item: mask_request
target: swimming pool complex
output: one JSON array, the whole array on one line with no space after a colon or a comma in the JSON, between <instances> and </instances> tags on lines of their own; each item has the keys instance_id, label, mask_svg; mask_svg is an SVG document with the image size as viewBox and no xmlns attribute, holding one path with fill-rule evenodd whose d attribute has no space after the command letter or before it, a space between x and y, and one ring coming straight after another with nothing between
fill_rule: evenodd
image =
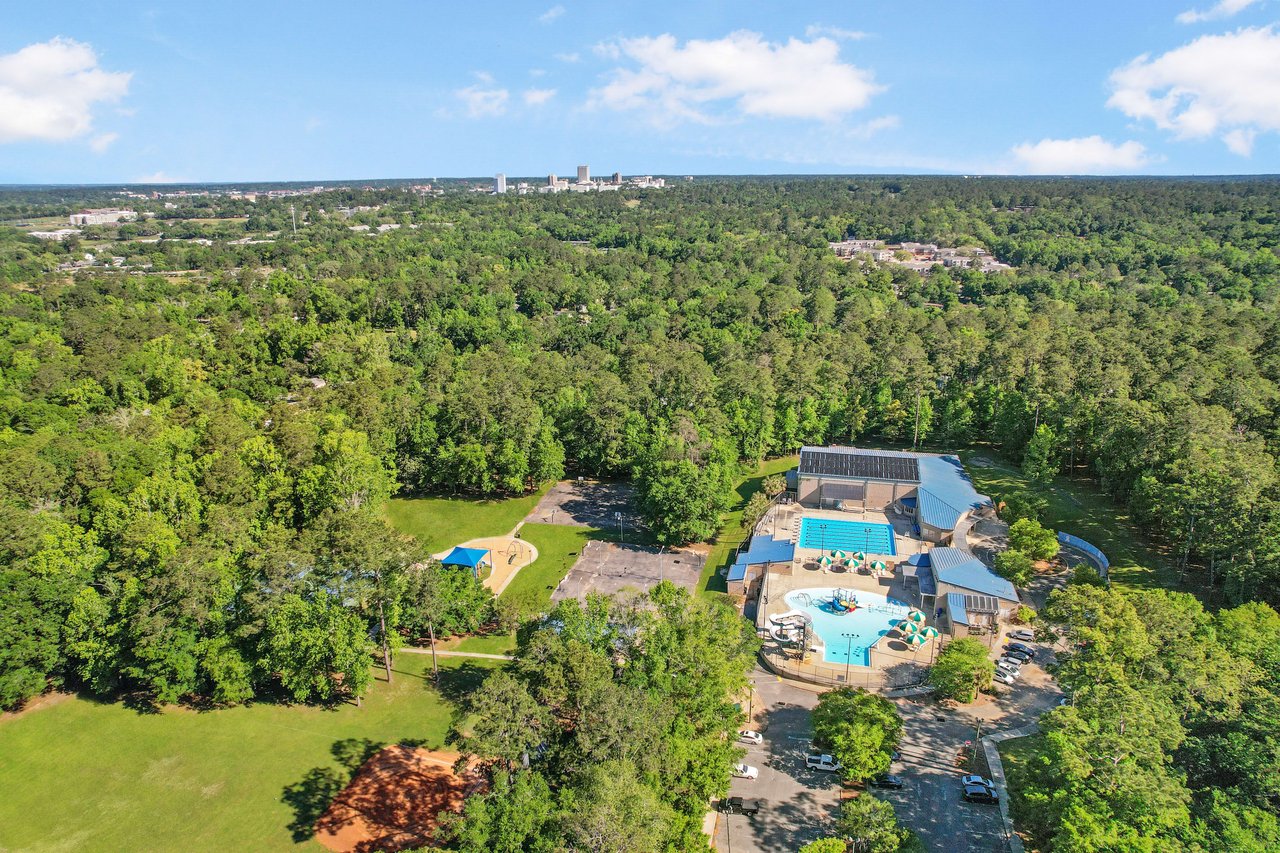
<instances>
[{"instance_id":1,"label":"swimming pool complex","mask_svg":"<svg viewBox=\"0 0 1280 853\"><path fill-rule=\"evenodd\" d=\"M827 552L838 549L851 553L862 551L868 554L896 555L893 527L887 524L859 521L807 517L802 520L798 543L801 548L822 549Z\"/></svg>"},{"instance_id":2,"label":"swimming pool complex","mask_svg":"<svg viewBox=\"0 0 1280 853\"><path fill-rule=\"evenodd\" d=\"M814 631L821 639L824 647L823 658L826 662L864 666L870 666L869 648L881 637L890 632L895 624L906 617L910 609L905 603L877 593L858 590L839 590L835 588L804 588L787 593L784 598L790 609L802 611L811 617ZM852 612L836 612L832 605L838 591L845 596L851 595L858 605Z\"/></svg>"}]
</instances>

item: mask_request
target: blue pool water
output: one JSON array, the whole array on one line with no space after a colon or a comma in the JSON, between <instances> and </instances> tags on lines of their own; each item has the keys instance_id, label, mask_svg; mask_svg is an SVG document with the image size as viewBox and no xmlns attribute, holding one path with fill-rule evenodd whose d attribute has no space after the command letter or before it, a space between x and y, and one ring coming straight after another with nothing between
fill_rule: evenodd
<instances>
[{"instance_id":1,"label":"blue pool water","mask_svg":"<svg viewBox=\"0 0 1280 853\"><path fill-rule=\"evenodd\" d=\"M888 524L868 522L805 517L802 521L798 543L801 548L823 549L828 552L837 549L851 553L861 551L869 554L886 555L896 555L893 528Z\"/></svg>"},{"instance_id":2,"label":"blue pool water","mask_svg":"<svg viewBox=\"0 0 1280 853\"><path fill-rule=\"evenodd\" d=\"M905 618L910 608L905 603L873 592L849 591L859 606L851 613L835 613L830 605L837 589L828 587L799 589L786 594L785 599L789 609L803 610L812 618L814 630L823 641L824 649L823 657L826 662L866 666L870 664L869 648L882 636L890 632L895 624Z\"/></svg>"}]
</instances>

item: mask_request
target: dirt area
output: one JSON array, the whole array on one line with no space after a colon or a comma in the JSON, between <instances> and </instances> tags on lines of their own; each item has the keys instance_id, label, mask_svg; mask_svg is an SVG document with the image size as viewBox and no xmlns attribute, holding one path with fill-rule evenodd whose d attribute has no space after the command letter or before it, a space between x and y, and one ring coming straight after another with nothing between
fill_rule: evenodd
<instances>
[{"instance_id":1,"label":"dirt area","mask_svg":"<svg viewBox=\"0 0 1280 853\"><path fill-rule=\"evenodd\" d=\"M53 691L48 693L35 697L26 702L19 710L0 713L0 723L41 710L55 706L72 698L75 694L67 692Z\"/></svg>"},{"instance_id":2,"label":"dirt area","mask_svg":"<svg viewBox=\"0 0 1280 853\"><path fill-rule=\"evenodd\" d=\"M528 523L544 523L586 527L617 532L621 520L624 540L627 532L641 529L643 525L634 503L632 486L628 483L590 480L559 481L548 491L525 519Z\"/></svg>"},{"instance_id":3,"label":"dirt area","mask_svg":"<svg viewBox=\"0 0 1280 853\"><path fill-rule=\"evenodd\" d=\"M467 796L484 789L485 781L480 772L472 767L459 776L452 768L459 754L394 745L384 748L367 761L316 824L316 840L335 853L370 853L374 851L398 851L432 845L431 835L440 812L460 810Z\"/></svg>"},{"instance_id":4,"label":"dirt area","mask_svg":"<svg viewBox=\"0 0 1280 853\"><path fill-rule=\"evenodd\" d=\"M585 600L587 593L613 594L627 588L647 589L665 579L692 591L696 589L705 555L682 549L675 550L636 545L589 541L569 572L557 587L552 596L553 602L573 598Z\"/></svg>"}]
</instances>

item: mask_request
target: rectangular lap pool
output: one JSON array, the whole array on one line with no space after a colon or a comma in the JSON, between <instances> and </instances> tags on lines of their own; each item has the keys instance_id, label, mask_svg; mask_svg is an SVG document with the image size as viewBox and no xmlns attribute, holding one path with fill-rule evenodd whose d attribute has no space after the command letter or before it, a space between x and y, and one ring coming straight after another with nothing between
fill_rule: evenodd
<instances>
[{"instance_id":1,"label":"rectangular lap pool","mask_svg":"<svg viewBox=\"0 0 1280 853\"><path fill-rule=\"evenodd\" d=\"M871 522L806 517L802 520L798 545L803 548L822 549L827 552L839 549L850 553L859 552L881 555L896 555L893 529L891 525Z\"/></svg>"}]
</instances>

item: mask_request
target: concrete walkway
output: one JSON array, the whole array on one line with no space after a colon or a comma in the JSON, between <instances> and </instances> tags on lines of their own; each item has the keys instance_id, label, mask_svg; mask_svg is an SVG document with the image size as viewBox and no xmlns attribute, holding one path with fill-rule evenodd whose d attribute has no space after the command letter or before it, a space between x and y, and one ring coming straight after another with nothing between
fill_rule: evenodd
<instances>
[{"instance_id":1,"label":"concrete walkway","mask_svg":"<svg viewBox=\"0 0 1280 853\"><path fill-rule=\"evenodd\" d=\"M1009 797L1006 779L997 744L1001 742L1032 735L1040 731L1038 724L1034 722L1018 728L997 732L982 738L982 743L990 774L1000 798L999 803L1009 849L1013 853L1024 853L1024 847L1021 838L1016 834L1009 811Z\"/></svg>"},{"instance_id":2,"label":"concrete walkway","mask_svg":"<svg viewBox=\"0 0 1280 853\"><path fill-rule=\"evenodd\" d=\"M511 655L459 651L453 650L442 650L436 649L435 654L440 657L474 658L510 661L516 659ZM428 648L414 647L401 647L395 651L417 654L432 654L432 650Z\"/></svg>"}]
</instances>

